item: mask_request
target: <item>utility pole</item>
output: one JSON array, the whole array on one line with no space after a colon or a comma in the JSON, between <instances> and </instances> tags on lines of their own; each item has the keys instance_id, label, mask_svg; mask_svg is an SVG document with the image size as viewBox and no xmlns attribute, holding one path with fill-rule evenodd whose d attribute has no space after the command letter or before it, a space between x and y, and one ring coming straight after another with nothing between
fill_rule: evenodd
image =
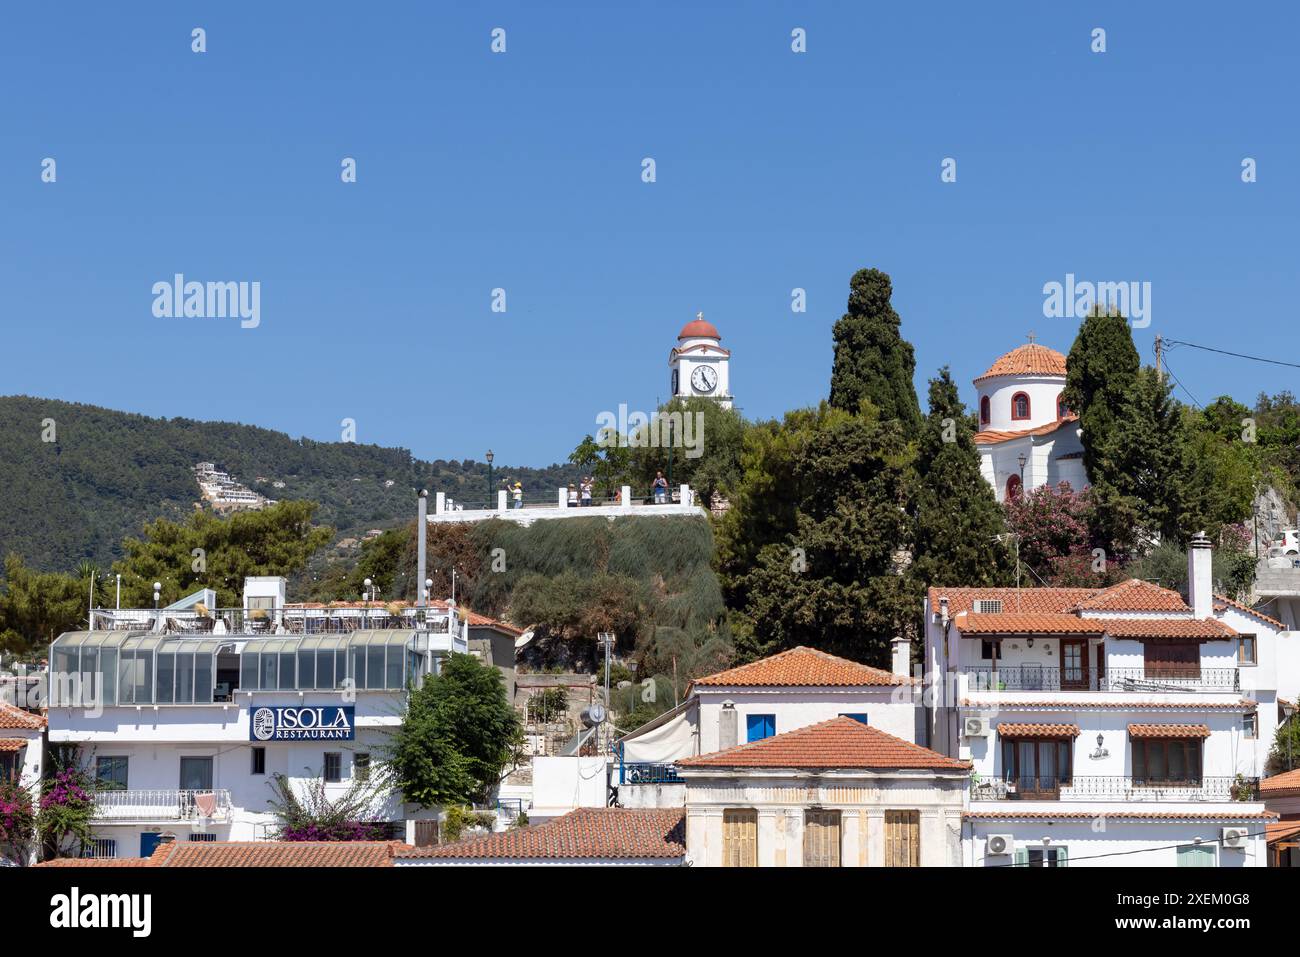
<instances>
[{"instance_id":1,"label":"utility pole","mask_svg":"<svg viewBox=\"0 0 1300 957\"><path fill-rule=\"evenodd\" d=\"M1154 341L1156 362L1155 367L1157 375L1158 381L1163 383L1164 372L1163 371L1163 343L1161 335L1157 334Z\"/></svg>"}]
</instances>

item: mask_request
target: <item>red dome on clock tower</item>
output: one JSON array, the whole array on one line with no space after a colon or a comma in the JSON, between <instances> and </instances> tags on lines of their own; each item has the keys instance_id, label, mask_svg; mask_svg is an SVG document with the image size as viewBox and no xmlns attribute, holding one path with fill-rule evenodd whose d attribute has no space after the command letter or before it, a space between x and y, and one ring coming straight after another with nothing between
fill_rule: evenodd
<instances>
[{"instance_id":1,"label":"red dome on clock tower","mask_svg":"<svg viewBox=\"0 0 1300 957\"><path fill-rule=\"evenodd\" d=\"M698 338L711 338L717 340L722 339L714 324L704 320L701 313L696 318L685 325L679 334L678 339L682 340Z\"/></svg>"}]
</instances>

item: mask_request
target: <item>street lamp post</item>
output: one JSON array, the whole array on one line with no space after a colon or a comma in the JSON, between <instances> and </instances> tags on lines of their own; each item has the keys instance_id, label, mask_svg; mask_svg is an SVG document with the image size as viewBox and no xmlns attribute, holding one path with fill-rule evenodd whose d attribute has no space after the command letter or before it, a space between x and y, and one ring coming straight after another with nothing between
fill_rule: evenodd
<instances>
[{"instance_id":1,"label":"street lamp post","mask_svg":"<svg viewBox=\"0 0 1300 957\"><path fill-rule=\"evenodd\" d=\"M488 502L487 506L489 509L493 508L493 491L492 474L494 455L493 451L489 449L486 454L486 459L488 468L487 477Z\"/></svg>"},{"instance_id":2,"label":"street lamp post","mask_svg":"<svg viewBox=\"0 0 1300 957\"><path fill-rule=\"evenodd\" d=\"M1024 472L1027 461L1027 458L1023 452L1018 455L1017 459L1019 466L1020 488L1019 493L1023 495L1024 493Z\"/></svg>"}]
</instances>

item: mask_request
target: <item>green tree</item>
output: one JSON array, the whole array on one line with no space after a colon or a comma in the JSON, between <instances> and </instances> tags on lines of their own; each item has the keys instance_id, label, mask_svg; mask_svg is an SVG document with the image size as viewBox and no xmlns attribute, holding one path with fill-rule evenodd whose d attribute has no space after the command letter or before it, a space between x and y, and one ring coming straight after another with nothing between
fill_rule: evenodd
<instances>
[{"instance_id":1,"label":"green tree","mask_svg":"<svg viewBox=\"0 0 1300 957\"><path fill-rule=\"evenodd\" d=\"M1140 364L1127 319L1116 311L1094 307L1081 326L1067 358L1067 381L1063 396L1066 406L1078 414L1083 438L1085 466L1091 481L1096 484L1106 447L1115 425L1123 416Z\"/></svg>"},{"instance_id":2,"label":"green tree","mask_svg":"<svg viewBox=\"0 0 1300 957\"><path fill-rule=\"evenodd\" d=\"M596 437L587 434L567 459L569 463L592 475L596 486L594 493L597 497L617 495L622 485L633 483L632 450L627 436L612 428L599 429Z\"/></svg>"},{"instance_id":3,"label":"green tree","mask_svg":"<svg viewBox=\"0 0 1300 957\"><path fill-rule=\"evenodd\" d=\"M1093 476L1096 534L1112 549L1144 552L1156 541L1178 535L1180 520L1186 510L1184 480L1186 453L1182 410L1170 395L1170 383L1161 382L1154 369L1143 366L1133 378L1117 418L1112 423Z\"/></svg>"},{"instance_id":4,"label":"green tree","mask_svg":"<svg viewBox=\"0 0 1300 957\"><path fill-rule=\"evenodd\" d=\"M919 447L915 504L915 551L909 573L921 587L936 585L990 586L1007 584L1013 575L1006 545L998 539L1006 532L1004 517L991 487L981 474L979 456L974 443L975 423L960 400L949 370L945 365L929 384L929 413L922 427Z\"/></svg>"},{"instance_id":5,"label":"green tree","mask_svg":"<svg viewBox=\"0 0 1300 957\"><path fill-rule=\"evenodd\" d=\"M152 605L154 581L162 583L162 604L170 603L205 586L217 590L219 607L239 606L245 576L289 576L305 567L310 557L333 538L333 529L310 524L316 505L306 501L285 501L259 511L241 512L224 519L196 509L183 524L160 518L146 526L144 538L124 540L125 557L113 565L113 571L122 575L123 601L141 606Z\"/></svg>"},{"instance_id":6,"label":"green tree","mask_svg":"<svg viewBox=\"0 0 1300 957\"><path fill-rule=\"evenodd\" d=\"M28 654L48 644L61 633L76 629L85 621L89 600L88 583L63 573L34 571L26 566L21 556L12 554L5 558L3 587L0 591L0 648L15 654Z\"/></svg>"},{"instance_id":7,"label":"green tree","mask_svg":"<svg viewBox=\"0 0 1300 957\"><path fill-rule=\"evenodd\" d=\"M737 646L746 657L760 657L801 643L882 666L888 662L890 639L913 628L918 595L913 578L903 575L912 533L908 512L914 453L897 420L882 420L879 411L866 401L856 416L824 404L783 447L795 453L788 462L774 463L791 478L784 491L793 504L793 524L780 536L760 546L752 567L731 567L733 593L740 598ZM746 489L740 497L746 507L756 498ZM767 486L768 477L754 475L755 485Z\"/></svg>"},{"instance_id":8,"label":"green tree","mask_svg":"<svg viewBox=\"0 0 1300 957\"><path fill-rule=\"evenodd\" d=\"M742 454L747 423L737 410L725 408L716 400L705 397L691 397L666 403L657 410L659 442L656 446L643 445L632 449L631 465L637 479L637 488L650 488L658 471L663 471L673 487L686 483L700 496L699 501L707 507L717 495L725 496L740 478ZM694 447L684 446L684 433ZM670 466L670 437L673 443Z\"/></svg>"},{"instance_id":9,"label":"green tree","mask_svg":"<svg viewBox=\"0 0 1300 957\"><path fill-rule=\"evenodd\" d=\"M901 319L891 305L892 287L890 276L876 269L861 269L851 277L847 311L834 327L834 361L828 402L834 408L855 414L865 398L877 408L881 421L897 420L907 436L914 435L922 417L913 384L915 365L913 346L900 335Z\"/></svg>"},{"instance_id":10,"label":"green tree","mask_svg":"<svg viewBox=\"0 0 1300 957\"><path fill-rule=\"evenodd\" d=\"M445 661L440 674L426 678L423 685L410 693L406 713L389 749L388 759L395 779L407 802L429 807L466 804L486 799L521 741L520 721L507 699L500 672L467 654L453 654Z\"/></svg>"}]
</instances>

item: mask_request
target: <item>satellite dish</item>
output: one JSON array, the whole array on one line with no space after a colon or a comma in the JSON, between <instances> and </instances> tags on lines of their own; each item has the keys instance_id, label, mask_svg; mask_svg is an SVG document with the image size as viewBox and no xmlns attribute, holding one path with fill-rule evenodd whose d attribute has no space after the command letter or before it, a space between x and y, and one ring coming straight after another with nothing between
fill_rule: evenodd
<instances>
[{"instance_id":1,"label":"satellite dish","mask_svg":"<svg viewBox=\"0 0 1300 957\"><path fill-rule=\"evenodd\" d=\"M603 704L596 702L591 705L582 712L581 719L585 727L589 728L603 723L607 717L607 711Z\"/></svg>"},{"instance_id":2,"label":"satellite dish","mask_svg":"<svg viewBox=\"0 0 1300 957\"><path fill-rule=\"evenodd\" d=\"M521 649L529 643L534 637L534 630L528 630L521 635L515 640L514 647L517 650Z\"/></svg>"}]
</instances>

